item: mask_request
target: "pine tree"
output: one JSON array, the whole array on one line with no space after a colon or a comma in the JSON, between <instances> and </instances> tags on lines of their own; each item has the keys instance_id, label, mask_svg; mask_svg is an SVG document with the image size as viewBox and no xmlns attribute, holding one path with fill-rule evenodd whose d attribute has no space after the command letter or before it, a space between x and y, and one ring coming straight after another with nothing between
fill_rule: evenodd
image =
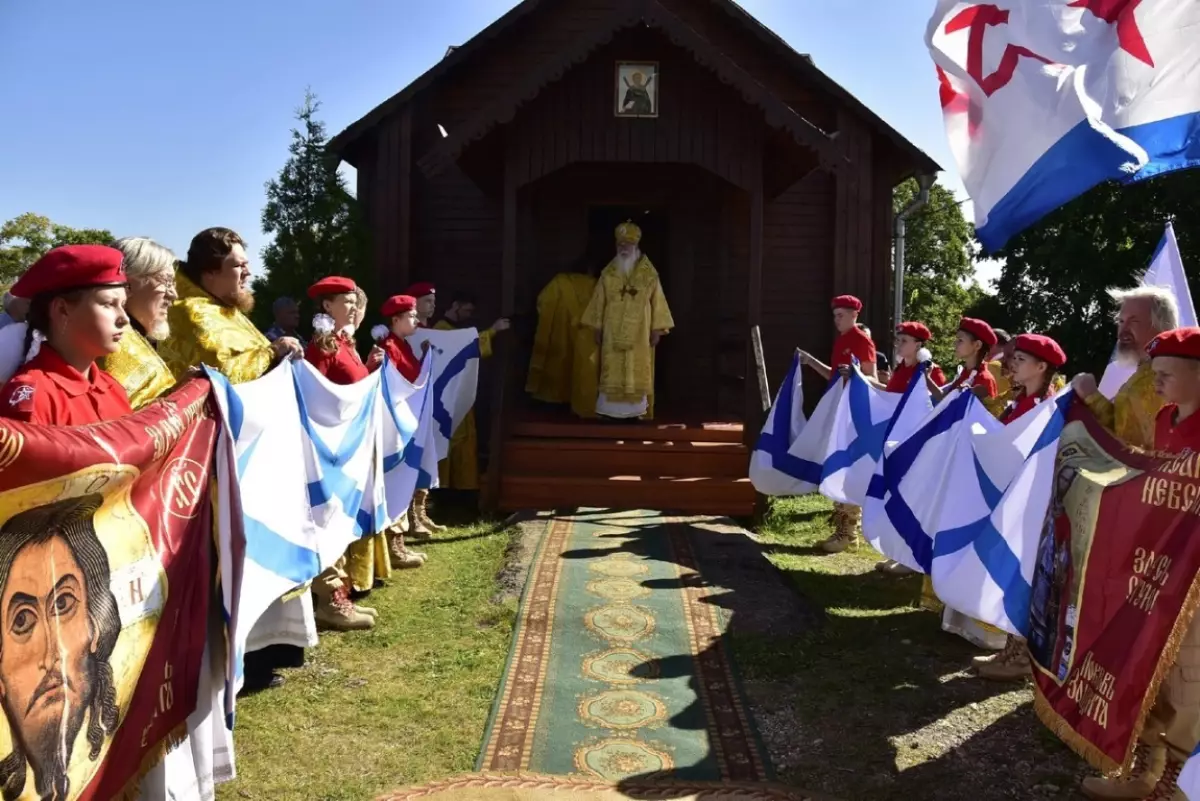
<instances>
[{"instance_id":1,"label":"pine tree","mask_svg":"<svg viewBox=\"0 0 1200 801\"><path fill-rule=\"evenodd\" d=\"M302 303L302 324L315 312L306 301L306 289L318 279L330 275L341 275L353 278L371 299L372 306L377 305L373 296L374 277L370 266L368 238L357 201L348 191L344 178L338 171L338 162L327 151L327 135L324 123L316 117L321 104L310 90L306 92L303 106L296 111L297 127L293 128L288 160L277 177L265 184L267 202L262 214L262 230L274 238L262 251L263 276L255 280L255 291L259 301L255 313L256 320L263 328L272 324L271 304L279 296L291 296Z\"/></svg>"}]
</instances>

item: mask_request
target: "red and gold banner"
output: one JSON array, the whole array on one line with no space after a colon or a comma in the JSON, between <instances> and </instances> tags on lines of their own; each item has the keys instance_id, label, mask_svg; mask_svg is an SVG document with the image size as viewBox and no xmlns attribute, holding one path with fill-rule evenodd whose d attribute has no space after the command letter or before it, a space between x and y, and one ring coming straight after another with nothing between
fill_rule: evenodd
<instances>
[{"instance_id":1,"label":"red and gold banner","mask_svg":"<svg viewBox=\"0 0 1200 801\"><path fill-rule=\"evenodd\" d=\"M194 379L169 396L121 420L91 427L57 429L0 421L0 706L0 785L4 799L108 799L120 796L183 734L186 718L195 706L212 581L212 513L209 494L211 457L218 428L207 409L209 383Z\"/></svg>"},{"instance_id":2,"label":"red and gold banner","mask_svg":"<svg viewBox=\"0 0 1200 801\"><path fill-rule=\"evenodd\" d=\"M1095 767L1108 771L1130 763L1132 750L1165 675L1171 667L1200 598L1200 454L1167 457L1130 450L1106 432L1080 404L1075 404L1060 440L1053 493L1039 545L1033 583L1029 645L1035 682L1035 708L1042 721Z\"/></svg>"}]
</instances>

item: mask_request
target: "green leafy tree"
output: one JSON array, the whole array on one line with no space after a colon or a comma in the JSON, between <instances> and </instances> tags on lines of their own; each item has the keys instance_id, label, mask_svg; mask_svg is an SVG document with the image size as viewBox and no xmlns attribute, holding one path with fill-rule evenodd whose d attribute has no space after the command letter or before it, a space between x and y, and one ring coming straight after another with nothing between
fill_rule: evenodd
<instances>
[{"instance_id":1,"label":"green leafy tree","mask_svg":"<svg viewBox=\"0 0 1200 801\"><path fill-rule=\"evenodd\" d=\"M906 231L905 318L923 322L930 327L934 337L928 346L938 363L946 368L954 366L953 342L959 319L967 308L978 301L984 293L975 281L973 261L977 253L972 226L963 215L960 203L949 189L936 183L931 188L928 203L908 218ZM897 213L912 201L918 190L917 181L909 179L894 191L894 207Z\"/></svg>"},{"instance_id":2,"label":"green leafy tree","mask_svg":"<svg viewBox=\"0 0 1200 801\"><path fill-rule=\"evenodd\" d=\"M370 262L368 240L357 202L347 189L344 178L338 171L338 161L328 153L326 126L316 117L320 104L310 90L305 96L304 103L296 112L297 128L293 127L288 159L278 176L266 183L267 202L262 214L262 230L274 238L262 251L263 276L255 280L254 288L260 300L255 313L256 321L264 328L271 324L271 304L279 295L304 300L307 288L319 278L331 275L352 277L371 296L374 283Z\"/></svg>"},{"instance_id":3,"label":"green leafy tree","mask_svg":"<svg viewBox=\"0 0 1200 801\"><path fill-rule=\"evenodd\" d=\"M5 222L0 228L0 284L9 286L35 261L49 250L59 246L77 244L109 244L115 239L110 231L99 229L77 229L53 222L45 216L27 212Z\"/></svg>"},{"instance_id":4,"label":"green leafy tree","mask_svg":"<svg viewBox=\"0 0 1200 801\"><path fill-rule=\"evenodd\" d=\"M1183 171L1127 186L1112 183L1100 185L1047 216L1041 222L1018 235L996 256L1005 260L994 300L987 301L987 319L1014 332L1031 331L1053 336L1068 353L1068 372L1101 372L1110 357L1116 334L1112 320L1116 310L1106 290L1111 287L1134 287L1149 264L1168 219L1175 216L1175 229L1191 287L1200 286L1200 263L1193 255L1200 246L1200 174Z\"/></svg>"}]
</instances>

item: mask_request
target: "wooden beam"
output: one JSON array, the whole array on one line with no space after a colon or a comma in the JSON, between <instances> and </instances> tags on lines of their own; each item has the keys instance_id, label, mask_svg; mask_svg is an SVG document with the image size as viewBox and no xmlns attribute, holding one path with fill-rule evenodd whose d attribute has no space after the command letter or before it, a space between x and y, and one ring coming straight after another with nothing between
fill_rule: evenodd
<instances>
[{"instance_id":1,"label":"wooden beam","mask_svg":"<svg viewBox=\"0 0 1200 801\"><path fill-rule=\"evenodd\" d=\"M507 336L497 338L495 360L500 369L493 386L492 417L486 485L480 502L484 511L491 512L499 509L503 450L507 438L509 417L512 411L512 397L515 390L515 340L511 333ZM517 201L517 140L510 129L506 133L504 171L501 282L501 316L508 317L513 314L515 303L518 210Z\"/></svg>"},{"instance_id":2,"label":"wooden beam","mask_svg":"<svg viewBox=\"0 0 1200 801\"><path fill-rule=\"evenodd\" d=\"M746 356L747 362L745 387L744 440L748 447L752 447L757 437L763 414L758 382L749 380L749 376L758 374L755 358L753 339L749 332L761 325L762 305L764 230L764 200L761 137L760 143L751 162L751 174L748 182L751 186L748 231L749 242L748 257L747 338Z\"/></svg>"},{"instance_id":3,"label":"wooden beam","mask_svg":"<svg viewBox=\"0 0 1200 801\"><path fill-rule=\"evenodd\" d=\"M399 144L399 179L397 251L396 258L397 280L395 284L397 291L411 283L411 251L412 183L411 179L412 165L412 107L410 102L404 106L400 119Z\"/></svg>"}]
</instances>

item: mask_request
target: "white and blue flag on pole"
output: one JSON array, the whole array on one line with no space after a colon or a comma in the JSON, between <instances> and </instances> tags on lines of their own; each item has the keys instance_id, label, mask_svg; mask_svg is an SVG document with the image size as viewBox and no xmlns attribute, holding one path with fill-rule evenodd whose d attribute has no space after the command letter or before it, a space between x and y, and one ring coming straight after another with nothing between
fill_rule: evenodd
<instances>
[{"instance_id":1,"label":"white and blue flag on pole","mask_svg":"<svg viewBox=\"0 0 1200 801\"><path fill-rule=\"evenodd\" d=\"M797 353L779 390L751 457L749 477L757 492L770 496L788 496L808 494L816 490L821 481L821 466L827 451L839 402L844 392L844 383L836 374L809 421L805 418L800 359Z\"/></svg>"},{"instance_id":2,"label":"white and blue flag on pole","mask_svg":"<svg viewBox=\"0 0 1200 801\"><path fill-rule=\"evenodd\" d=\"M456 330L419 329L407 339L415 352L420 353L423 342L430 342L429 353L434 356L431 378L432 406L430 412L435 431L436 454L439 460L447 457L452 434L475 404L477 389L480 351L478 330L472 328Z\"/></svg>"},{"instance_id":3,"label":"white and blue flag on pole","mask_svg":"<svg viewBox=\"0 0 1200 801\"><path fill-rule=\"evenodd\" d=\"M978 426L961 428L951 460L934 542L931 577L935 594L951 608L1015 635L1028 637L1033 580L1039 542L1053 489L1058 443L1074 393L1068 390L1039 405L1008 426L990 432Z\"/></svg>"},{"instance_id":4,"label":"white and blue flag on pole","mask_svg":"<svg viewBox=\"0 0 1200 801\"><path fill-rule=\"evenodd\" d=\"M1139 180L1173 170L1200 165L1200 24L1200 4L1189 0L1145 0L1117 3L1094 0L996 0L990 3L938 0L925 37L939 74L941 102L949 141L962 179L974 205L976 231L987 252L998 250L1014 235L1097 184L1110 179Z\"/></svg>"},{"instance_id":5,"label":"white and blue flag on pole","mask_svg":"<svg viewBox=\"0 0 1200 801\"><path fill-rule=\"evenodd\" d=\"M1198 745L1186 762L1180 774L1177 785L1190 801L1200 801L1200 745Z\"/></svg>"},{"instance_id":6,"label":"white and blue flag on pole","mask_svg":"<svg viewBox=\"0 0 1200 801\"><path fill-rule=\"evenodd\" d=\"M1171 291L1177 301L1180 326L1194 326L1198 325L1195 308L1172 224L1168 222L1161 240L1141 281L1142 286L1162 287ZM1112 399L1120 388L1134 374L1135 366L1119 363L1114 360L1107 366L1098 389L1105 397Z\"/></svg>"}]
</instances>

